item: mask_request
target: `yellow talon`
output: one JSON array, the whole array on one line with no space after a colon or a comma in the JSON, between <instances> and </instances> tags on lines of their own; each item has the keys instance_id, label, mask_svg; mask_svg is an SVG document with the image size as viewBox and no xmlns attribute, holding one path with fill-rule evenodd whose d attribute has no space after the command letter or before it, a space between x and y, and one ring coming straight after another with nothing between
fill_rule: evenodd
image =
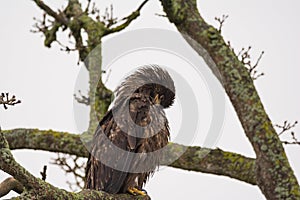
<instances>
[{"instance_id":1,"label":"yellow talon","mask_svg":"<svg viewBox=\"0 0 300 200\"><path fill-rule=\"evenodd\" d=\"M143 191L139 190L135 188L128 188L128 192L133 195L141 195L145 196L147 194Z\"/></svg>"}]
</instances>

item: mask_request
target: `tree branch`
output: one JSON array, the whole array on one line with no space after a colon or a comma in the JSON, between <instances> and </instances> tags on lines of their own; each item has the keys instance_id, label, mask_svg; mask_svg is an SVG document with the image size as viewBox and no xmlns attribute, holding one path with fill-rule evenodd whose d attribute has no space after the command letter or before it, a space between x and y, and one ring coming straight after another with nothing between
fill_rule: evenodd
<instances>
[{"instance_id":1,"label":"tree branch","mask_svg":"<svg viewBox=\"0 0 300 200\"><path fill-rule=\"evenodd\" d=\"M42 150L52 152L57 152L75 155L82 157L87 157L88 153L86 149L83 145L78 134L70 134L66 132L59 132L51 130L43 131L45 130L31 129L15 129L11 130L4 130L2 131L8 142L11 150L18 149L27 149Z\"/></svg>"},{"instance_id":2,"label":"tree branch","mask_svg":"<svg viewBox=\"0 0 300 200\"><path fill-rule=\"evenodd\" d=\"M56 41L56 35L60 27L64 30L69 28L73 37L75 40L76 51L78 49L80 60L84 61L90 52L100 44L101 44L101 38L106 35L123 30L125 28L134 20L140 15L140 11L144 5L149 1L146 0L139 6L137 10L133 12L129 16L122 19L126 21L117 27L111 28L107 27L104 22L98 20L94 20L87 11L87 8L83 10L78 0L70 0L68 4L64 10L56 12L41 0L34 0L37 6L44 11L45 11L46 15L50 16L55 19L51 26L46 26L46 22L40 25L36 24L38 31L34 32L42 32L45 36L45 41L44 43L46 47L51 47L52 42ZM81 28L86 32L88 36L87 45L84 45L82 37ZM67 51L71 48L67 48L66 51Z\"/></svg>"},{"instance_id":3,"label":"tree branch","mask_svg":"<svg viewBox=\"0 0 300 200\"><path fill-rule=\"evenodd\" d=\"M225 176L251 184L256 186L255 172L255 159L246 157L237 153L227 152L220 149L209 149L198 147L188 147L185 153L179 157L180 158L168 166L172 167L192 171L212 174ZM182 148L186 148L185 146L177 144L173 144L175 149ZM200 156L207 153L210 152L205 156Z\"/></svg>"},{"instance_id":4,"label":"tree branch","mask_svg":"<svg viewBox=\"0 0 300 200\"><path fill-rule=\"evenodd\" d=\"M6 179L1 183L0 184L0 197L2 197L6 195L11 191L15 191L16 193L21 194L24 190L24 188L22 184L18 181L12 177L10 177Z\"/></svg>"},{"instance_id":5,"label":"tree branch","mask_svg":"<svg viewBox=\"0 0 300 200\"><path fill-rule=\"evenodd\" d=\"M12 97L9 97L9 93L1 93L0 98L0 105L2 104L4 106L4 110L5 109L9 108L6 106L13 106L17 104L21 103L21 101L16 99L17 98L13 95Z\"/></svg>"},{"instance_id":6,"label":"tree branch","mask_svg":"<svg viewBox=\"0 0 300 200\"><path fill-rule=\"evenodd\" d=\"M124 20L126 21L122 24L116 27L108 29L104 32L104 35L106 35L116 32L118 32L124 29L134 20L140 15L140 12L143 7L149 0L145 0L145 2L144 0L140 6L139 6L137 10L133 12L128 16L122 19L123 20Z\"/></svg>"},{"instance_id":7,"label":"tree branch","mask_svg":"<svg viewBox=\"0 0 300 200\"><path fill-rule=\"evenodd\" d=\"M75 93L74 96L75 100L79 103L82 104L89 106L90 104L90 98L89 97L82 94L80 90L77 92L79 92L79 96L78 97Z\"/></svg>"},{"instance_id":8,"label":"tree branch","mask_svg":"<svg viewBox=\"0 0 300 200\"><path fill-rule=\"evenodd\" d=\"M45 181L47 176L47 172L46 174L47 169L47 165L44 165L43 169L44 170L40 172L41 177L42 175L42 180Z\"/></svg>"},{"instance_id":9,"label":"tree branch","mask_svg":"<svg viewBox=\"0 0 300 200\"><path fill-rule=\"evenodd\" d=\"M183 151L181 149L187 149L183 155L181 155L179 159L168 166L172 167L187 170L226 176L255 185L256 184L254 171L255 163L255 159L246 157L239 154L223 151L219 149L209 149L198 147L188 147L173 143L170 149L170 154L175 155ZM67 132L58 132L50 130L48 131L43 131L35 129L16 129L12 130L7 130L3 132L12 149L28 149L43 150L53 152L60 152L87 158L88 153L80 139L80 135L65 133ZM204 153L208 153L205 157L201 157Z\"/></svg>"},{"instance_id":10,"label":"tree branch","mask_svg":"<svg viewBox=\"0 0 300 200\"><path fill-rule=\"evenodd\" d=\"M33 0L39 8L40 8L44 11L50 16L51 16L58 22L66 26L68 25L68 20L64 14L62 13L57 13L54 11L41 0Z\"/></svg>"},{"instance_id":11,"label":"tree branch","mask_svg":"<svg viewBox=\"0 0 300 200\"><path fill-rule=\"evenodd\" d=\"M79 189L83 189L84 188L85 178L85 170L86 160L74 155L65 154L57 153L57 157L54 159L53 157L51 164L53 164L59 166L66 174L70 174L73 175L74 178L72 182L71 181L67 181L67 185L68 184L71 191L75 191Z\"/></svg>"},{"instance_id":12,"label":"tree branch","mask_svg":"<svg viewBox=\"0 0 300 200\"><path fill-rule=\"evenodd\" d=\"M248 71L229 46L224 41L218 30L206 23L199 13L197 6L196 0L160 0L167 15L170 21L175 24L177 28L186 40L200 56L202 56L214 74L220 81L232 103L247 136L252 145L257 157L255 170L256 176L256 182L267 199L300 199L300 190L298 182L290 166L281 142L264 108Z\"/></svg>"},{"instance_id":13,"label":"tree branch","mask_svg":"<svg viewBox=\"0 0 300 200\"><path fill-rule=\"evenodd\" d=\"M147 196L135 196L127 194L122 194L118 195L110 194L100 191L90 190L84 190L78 193L74 193L59 189L44 181L40 179L35 177L25 169L18 163L15 160L13 156L10 151L8 143L3 134L0 130L0 169L14 177L19 183L23 185L26 190L22 193L19 199L44 199L48 200L53 199L82 199L113 200L120 200L151 199ZM3 190L5 195L4 187L0 189ZM5 184L6 187L9 184Z\"/></svg>"},{"instance_id":14,"label":"tree branch","mask_svg":"<svg viewBox=\"0 0 300 200\"><path fill-rule=\"evenodd\" d=\"M215 17L215 20L219 23L219 27L218 30L220 34L222 30L222 28L226 20L229 16L230 15L222 15L222 19L221 17Z\"/></svg>"}]
</instances>

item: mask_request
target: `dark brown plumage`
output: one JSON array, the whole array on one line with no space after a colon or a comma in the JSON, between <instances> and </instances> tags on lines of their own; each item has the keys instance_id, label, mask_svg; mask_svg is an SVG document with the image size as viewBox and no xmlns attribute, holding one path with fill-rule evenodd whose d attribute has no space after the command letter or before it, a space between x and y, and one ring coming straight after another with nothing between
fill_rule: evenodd
<instances>
[{"instance_id":1,"label":"dark brown plumage","mask_svg":"<svg viewBox=\"0 0 300 200\"><path fill-rule=\"evenodd\" d=\"M105 191L109 193L122 193L129 192L133 194L143 194L140 191L150 175L154 173L155 168L159 165L159 161L161 153L158 151L167 145L169 137L169 129L168 122L163 109L172 105L175 97L175 90L174 83L168 72L157 66L145 66L126 78L116 90L116 97L113 108L109 110L100 122L94 135L86 170L86 179L85 188Z\"/></svg>"}]
</instances>

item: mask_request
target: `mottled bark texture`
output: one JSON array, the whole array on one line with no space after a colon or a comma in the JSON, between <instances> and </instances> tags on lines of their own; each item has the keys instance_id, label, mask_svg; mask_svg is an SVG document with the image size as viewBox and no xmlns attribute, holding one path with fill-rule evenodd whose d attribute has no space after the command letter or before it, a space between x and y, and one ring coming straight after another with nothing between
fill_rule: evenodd
<instances>
[{"instance_id":1,"label":"mottled bark texture","mask_svg":"<svg viewBox=\"0 0 300 200\"><path fill-rule=\"evenodd\" d=\"M300 192L299 185L292 169L289 164L288 160L282 145L263 106L249 73L243 64L228 45L224 41L218 30L206 23L199 13L197 6L196 0L160 0L170 22L174 23L177 28L186 40L206 61L212 71L221 82L227 94L230 99L242 125L245 133L252 145L257 157L255 166L256 182L259 187L267 199L300 199Z\"/></svg>"},{"instance_id":2,"label":"mottled bark texture","mask_svg":"<svg viewBox=\"0 0 300 200\"><path fill-rule=\"evenodd\" d=\"M253 158L249 158L235 153L223 151L219 149L207 149L199 147L187 147L183 145L172 143L168 157L180 157L176 161L168 165L168 166L181 169L227 176L254 185L256 184L254 171L255 161ZM48 131L43 131L35 129L15 129L13 130L3 131L4 135L9 143L11 149L31 149L48 151L53 152L60 152L83 157L87 157L88 153L85 147L81 142L80 135L76 134L70 134L63 132L58 132L50 130ZM187 150L181 155L177 155L184 151L183 150ZM163 163L169 163L167 160Z\"/></svg>"},{"instance_id":3,"label":"mottled bark texture","mask_svg":"<svg viewBox=\"0 0 300 200\"><path fill-rule=\"evenodd\" d=\"M39 200L43 199L47 200L58 199L80 199L115 200L133 200L142 199L144 200L151 199L147 196L135 196L127 194L116 195L108 194L104 192L100 191L88 190L84 190L78 193L68 192L64 190L57 188L46 182L34 176L20 165L20 164L16 162L13 156L10 151L9 145L3 133L0 130L0 168L5 172L9 174L14 177L14 179L19 182L13 181L17 186L10 188L18 192L22 192L21 195L16 199L24 199ZM5 186L4 187L8 187L11 181L6 181L6 184L3 182L0 184ZM24 188L22 191L20 184L22 184ZM4 195L8 191L4 191ZM4 190L5 188L0 189Z\"/></svg>"}]
</instances>

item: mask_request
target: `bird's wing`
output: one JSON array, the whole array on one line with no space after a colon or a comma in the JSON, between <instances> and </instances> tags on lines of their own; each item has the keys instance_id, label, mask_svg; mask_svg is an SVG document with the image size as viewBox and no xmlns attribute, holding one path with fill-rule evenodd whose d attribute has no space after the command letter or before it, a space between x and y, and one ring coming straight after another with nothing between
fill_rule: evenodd
<instances>
[{"instance_id":1,"label":"bird's wing","mask_svg":"<svg viewBox=\"0 0 300 200\"><path fill-rule=\"evenodd\" d=\"M117 153L115 148L117 147L120 149L126 150L128 148L128 144L126 134L119 128L114 120L112 111L109 111L100 122L98 126L94 135L93 142L91 150L87 164L86 173L86 188L92 189L103 190L112 193L117 193L121 188L127 173L119 170L123 162L127 162L123 155Z\"/></svg>"},{"instance_id":2,"label":"bird's wing","mask_svg":"<svg viewBox=\"0 0 300 200\"><path fill-rule=\"evenodd\" d=\"M126 184L130 184L125 181L128 175L128 172L132 172L132 168L136 166L140 159L136 156L133 156L137 149L141 144L142 139L135 137L143 134L140 126L143 122L142 121L147 117L150 103L143 95L139 94L130 98L129 107L129 112L130 116L126 115L122 116L125 112L126 104L122 105L118 105L114 107L114 112L111 110L106 114L100 122L94 135L93 142L86 169L86 188L92 189L103 190L112 193L125 192L127 188ZM123 120L120 124L115 119L116 116Z\"/></svg>"}]
</instances>

